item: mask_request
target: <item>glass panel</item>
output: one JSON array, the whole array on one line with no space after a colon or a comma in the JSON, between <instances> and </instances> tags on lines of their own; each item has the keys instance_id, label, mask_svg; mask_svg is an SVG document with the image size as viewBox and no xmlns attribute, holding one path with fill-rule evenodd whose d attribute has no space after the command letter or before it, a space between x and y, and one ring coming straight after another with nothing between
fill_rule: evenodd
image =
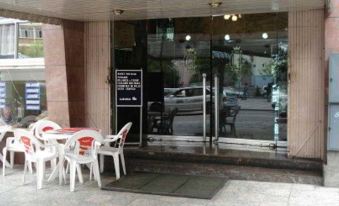
<instances>
[{"instance_id":1,"label":"glass panel","mask_svg":"<svg viewBox=\"0 0 339 206\"><path fill-rule=\"evenodd\" d=\"M203 136L203 98L202 75L204 73L210 74L209 70L210 58L210 37L209 33L210 27L210 18L178 18L176 19L166 19L150 20L148 24L148 34L147 38L148 46L147 71L153 86L148 92L152 92L158 94L162 93L162 96L152 95L148 100L148 132L158 134L166 135L189 136ZM157 91L157 85L161 85L161 91ZM208 104L210 102L208 97Z\"/></svg>"},{"instance_id":2,"label":"glass panel","mask_svg":"<svg viewBox=\"0 0 339 206\"><path fill-rule=\"evenodd\" d=\"M213 18L213 73L219 77L220 81L220 85L219 93L220 97L219 108L219 136L224 137L233 137L251 139L256 139L273 140L274 136L281 140L286 139L287 106L287 49L288 45L287 32L287 13L269 14L253 14L237 15L237 21L233 21L234 17L226 18L223 16Z\"/></svg>"},{"instance_id":3,"label":"glass panel","mask_svg":"<svg viewBox=\"0 0 339 206\"><path fill-rule=\"evenodd\" d=\"M15 54L16 41L15 40L15 25L14 23L12 24L0 24L0 59L5 59L14 58ZM0 20L3 20L3 18L0 18Z\"/></svg>"},{"instance_id":4,"label":"glass panel","mask_svg":"<svg viewBox=\"0 0 339 206\"><path fill-rule=\"evenodd\" d=\"M27 23L19 23L18 26L18 58L32 58L43 57L43 44L41 28L42 24L40 23L33 23L29 22Z\"/></svg>"},{"instance_id":5,"label":"glass panel","mask_svg":"<svg viewBox=\"0 0 339 206\"><path fill-rule=\"evenodd\" d=\"M134 70L144 69L146 66L147 60L146 56L147 52L146 37L146 21L115 21L112 26L114 29L114 51L111 52L114 54L115 69ZM119 107L116 114L118 119L117 123L115 119L111 122L116 123L117 129L118 130L124 126L128 122L133 122L133 125L129 134L128 142L139 142L140 132L140 108L134 107ZM115 99L111 100L114 104L112 107L115 113ZM147 80L144 80L144 87L148 87L146 85ZM148 89L144 89L144 97L148 94L145 91ZM114 99L115 94L111 94ZM144 73L144 79L147 78ZM115 75L115 71L113 71L113 75ZM145 100L143 104L145 105ZM145 128L142 129L145 131Z\"/></svg>"},{"instance_id":6,"label":"glass panel","mask_svg":"<svg viewBox=\"0 0 339 206\"><path fill-rule=\"evenodd\" d=\"M0 17L0 59L2 67L0 71L0 125L13 125L19 127L27 127L32 123L47 116L47 106L45 80L44 59L39 59L35 60L27 59L24 65L19 59L14 59L16 49L17 37L16 26L19 20L12 19L8 19ZM24 45L28 47L34 42L39 40L41 49L35 57L43 57L42 42L41 33L39 37L35 36L26 41ZM34 23L26 22L23 24L27 25L31 28L41 32L41 23ZM9 61L3 59L13 59Z\"/></svg>"}]
</instances>

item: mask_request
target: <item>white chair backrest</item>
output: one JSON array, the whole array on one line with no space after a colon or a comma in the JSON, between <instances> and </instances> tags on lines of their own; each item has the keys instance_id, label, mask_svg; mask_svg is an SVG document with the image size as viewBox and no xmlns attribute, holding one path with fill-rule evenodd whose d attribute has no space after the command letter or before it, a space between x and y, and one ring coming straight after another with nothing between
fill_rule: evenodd
<instances>
[{"instance_id":1,"label":"white chair backrest","mask_svg":"<svg viewBox=\"0 0 339 206\"><path fill-rule=\"evenodd\" d=\"M132 122L128 122L128 123L124 125L124 127L120 130L118 134L117 133L118 138L114 146L120 149L122 149L126 140L128 134L132 126Z\"/></svg>"},{"instance_id":2,"label":"white chair backrest","mask_svg":"<svg viewBox=\"0 0 339 206\"><path fill-rule=\"evenodd\" d=\"M61 129L61 126L60 126L56 123L52 121L48 120L39 120L39 121L35 123L33 130L34 135L39 139L42 140L44 140L43 135L44 132L51 130Z\"/></svg>"},{"instance_id":3,"label":"white chair backrest","mask_svg":"<svg viewBox=\"0 0 339 206\"><path fill-rule=\"evenodd\" d=\"M71 153L79 158L86 157L91 157L95 159L97 158L96 143L97 142L102 143L103 139L102 135L98 132L94 130L82 130L78 132L77 132L71 137L68 139L65 145L65 152L67 153Z\"/></svg>"},{"instance_id":4,"label":"white chair backrest","mask_svg":"<svg viewBox=\"0 0 339 206\"><path fill-rule=\"evenodd\" d=\"M32 133L26 130L22 129L16 129L15 128L14 133L15 138L19 139L22 144L24 145L25 151L24 150L26 158L27 159L32 159L36 158L35 156L36 152L40 151L42 146L42 144L34 137Z\"/></svg>"}]
</instances>

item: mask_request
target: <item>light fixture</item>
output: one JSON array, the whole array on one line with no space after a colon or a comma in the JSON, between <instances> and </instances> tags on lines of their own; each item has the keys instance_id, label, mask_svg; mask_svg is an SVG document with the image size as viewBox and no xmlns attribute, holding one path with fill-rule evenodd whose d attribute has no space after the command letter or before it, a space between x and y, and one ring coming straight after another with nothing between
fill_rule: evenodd
<instances>
[{"instance_id":1,"label":"light fixture","mask_svg":"<svg viewBox=\"0 0 339 206\"><path fill-rule=\"evenodd\" d=\"M241 18L242 18L242 15L240 14L225 14L224 17L225 20L230 20L230 19L235 22L236 21Z\"/></svg>"},{"instance_id":2,"label":"light fixture","mask_svg":"<svg viewBox=\"0 0 339 206\"><path fill-rule=\"evenodd\" d=\"M224 17L225 20L229 20L231 17L231 15L227 14L225 14Z\"/></svg>"},{"instance_id":3,"label":"light fixture","mask_svg":"<svg viewBox=\"0 0 339 206\"><path fill-rule=\"evenodd\" d=\"M230 35L228 34L227 33L224 37L225 40L228 41L230 40Z\"/></svg>"},{"instance_id":4,"label":"light fixture","mask_svg":"<svg viewBox=\"0 0 339 206\"><path fill-rule=\"evenodd\" d=\"M238 19L239 18L235 15L232 16L232 21L237 21Z\"/></svg>"},{"instance_id":5,"label":"light fixture","mask_svg":"<svg viewBox=\"0 0 339 206\"><path fill-rule=\"evenodd\" d=\"M117 16L118 16L124 13L124 10L118 9L114 10L113 9L113 14Z\"/></svg>"},{"instance_id":6,"label":"light fixture","mask_svg":"<svg viewBox=\"0 0 339 206\"><path fill-rule=\"evenodd\" d=\"M185 38L186 41L190 41L191 40L191 36L190 35L186 35Z\"/></svg>"},{"instance_id":7,"label":"light fixture","mask_svg":"<svg viewBox=\"0 0 339 206\"><path fill-rule=\"evenodd\" d=\"M272 0L271 5L272 12L273 11L279 11L279 4L278 0Z\"/></svg>"},{"instance_id":8,"label":"light fixture","mask_svg":"<svg viewBox=\"0 0 339 206\"><path fill-rule=\"evenodd\" d=\"M262 37L263 39L267 39L268 37L268 33L264 32L266 33L262 33Z\"/></svg>"},{"instance_id":9,"label":"light fixture","mask_svg":"<svg viewBox=\"0 0 339 206\"><path fill-rule=\"evenodd\" d=\"M222 3L223 2L219 1L212 0L212 2L208 3L210 6L210 7L215 8L219 7Z\"/></svg>"}]
</instances>

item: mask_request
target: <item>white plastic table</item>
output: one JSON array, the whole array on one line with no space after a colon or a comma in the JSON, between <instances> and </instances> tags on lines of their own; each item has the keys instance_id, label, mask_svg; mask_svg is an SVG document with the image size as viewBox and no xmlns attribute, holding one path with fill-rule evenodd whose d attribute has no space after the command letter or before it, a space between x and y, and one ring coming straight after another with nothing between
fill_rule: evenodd
<instances>
[{"instance_id":1,"label":"white plastic table","mask_svg":"<svg viewBox=\"0 0 339 206\"><path fill-rule=\"evenodd\" d=\"M43 138L47 140L64 141L64 142L74 135L77 132L86 129L92 129L94 128L62 128L64 129L50 130L43 133ZM59 161L56 168L54 169L52 173L48 179L48 181L52 181L53 180L58 176L59 176L59 183L61 186L63 179L63 174L64 164L63 166L64 160L64 143L58 143L57 147L58 149L58 155ZM83 183L83 179L81 170L80 166L77 166L77 170L80 183ZM97 130L97 129L93 129L95 130Z\"/></svg>"},{"instance_id":2,"label":"white plastic table","mask_svg":"<svg viewBox=\"0 0 339 206\"><path fill-rule=\"evenodd\" d=\"M52 173L48 179L48 181L52 181L53 180L59 175L59 183L61 186L62 182L63 172L64 152L64 144L62 143L58 143L57 148L59 161L56 168L54 169ZM63 132L60 130L50 130L43 133L43 138L50 141L53 140L58 141L56 140L65 141L71 137L74 133L75 132Z\"/></svg>"}]
</instances>

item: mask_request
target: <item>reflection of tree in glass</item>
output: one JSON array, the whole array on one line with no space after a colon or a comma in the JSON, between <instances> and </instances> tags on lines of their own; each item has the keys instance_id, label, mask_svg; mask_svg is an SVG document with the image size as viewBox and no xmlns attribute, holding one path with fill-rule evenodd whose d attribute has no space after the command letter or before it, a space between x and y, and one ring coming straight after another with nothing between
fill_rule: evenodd
<instances>
[{"instance_id":1,"label":"reflection of tree in glass","mask_svg":"<svg viewBox=\"0 0 339 206\"><path fill-rule=\"evenodd\" d=\"M19 50L18 52L23 55L29 57L43 57L43 45L42 41L36 40L35 40L27 46L25 45L19 45Z\"/></svg>"},{"instance_id":2,"label":"reflection of tree in glass","mask_svg":"<svg viewBox=\"0 0 339 206\"><path fill-rule=\"evenodd\" d=\"M279 47L278 51L276 55L273 55L273 60L271 60L269 64L267 64L265 68L261 71L261 75L273 75L274 78L276 82L286 82L287 80L287 59L288 55L287 50L283 49Z\"/></svg>"},{"instance_id":3,"label":"reflection of tree in glass","mask_svg":"<svg viewBox=\"0 0 339 206\"><path fill-rule=\"evenodd\" d=\"M240 57L239 62L239 64L227 64L225 70L225 71L227 74L227 76L230 76L234 84L239 83L241 82L244 77L249 76L252 74L252 70L251 63L246 59L242 57Z\"/></svg>"},{"instance_id":4,"label":"reflection of tree in glass","mask_svg":"<svg viewBox=\"0 0 339 206\"><path fill-rule=\"evenodd\" d=\"M207 79L209 79L210 70L210 59L208 58L196 58L195 63L194 72L190 79L190 83L198 83L202 82L202 75L203 73L207 74Z\"/></svg>"},{"instance_id":5,"label":"reflection of tree in glass","mask_svg":"<svg viewBox=\"0 0 339 206\"><path fill-rule=\"evenodd\" d=\"M188 69L194 71L196 70L197 62L196 63L197 59L197 53L194 48L188 48L190 47L186 48L184 59L185 59L185 64Z\"/></svg>"},{"instance_id":6,"label":"reflection of tree in glass","mask_svg":"<svg viewBox=\"0 0 339 206\"><path fill-rule=\"evenodd\" d=\"M163 72L164 82L164 86L167 87L171 88L178 87L179 85L179 79L180 79L178 71L176 70L174 65L172 61L170 60L165 60L163 59L160 64L160 60L154 59L153 59L149 57L147 67L148 65L148 72ZM161 66L162 64L162 68L161 70Z\"/></svg>"}]
</instances>

